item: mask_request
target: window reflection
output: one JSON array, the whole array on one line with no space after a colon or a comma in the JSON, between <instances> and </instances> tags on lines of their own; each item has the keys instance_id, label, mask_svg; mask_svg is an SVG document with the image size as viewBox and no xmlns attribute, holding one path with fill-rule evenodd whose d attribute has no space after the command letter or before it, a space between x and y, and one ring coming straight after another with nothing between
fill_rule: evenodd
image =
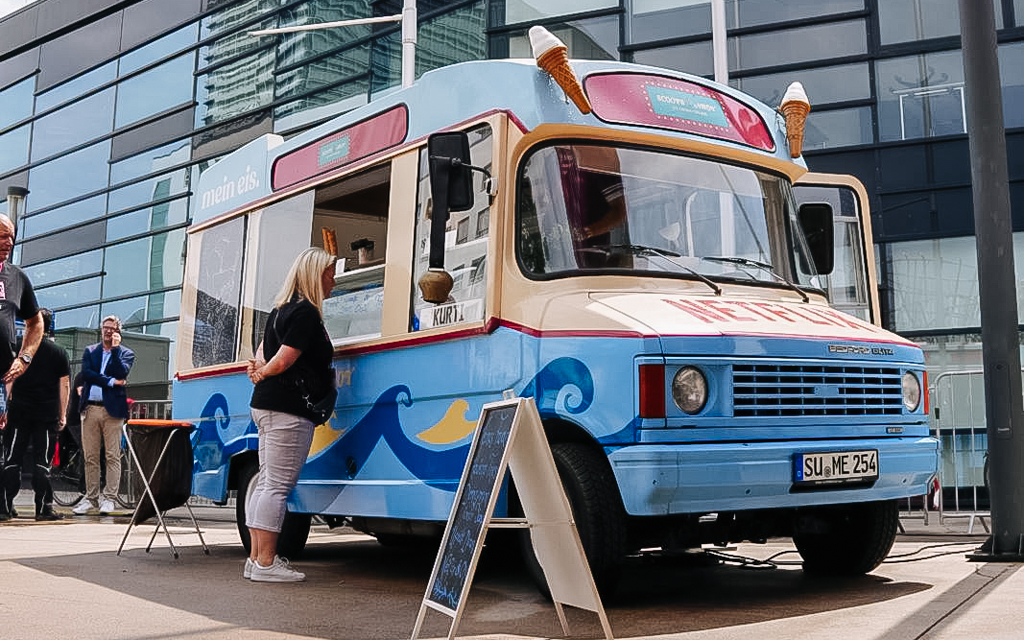
<instances>
[{"instance_id":1,"label":"window reflection","mask_svg":"<svg viewBox=\"0 0 1024 640\"><path fill-rule=\"evenodd\" d=\"M123 325L139 325L151 320L161 320L178 315L180 308L180 290L169 291L120 300L105 302L101 305L101 312L103 316L114 314L121 318Z\"/></svg>"},{"instance_id":2,"label":"window reflection","mask_svg":"<svg viewBox=\"0 0 1024 640\"><path fill-rule=\"evenodd\" d=\"M140 234L159 229L184 223L187 218L187 199L184 198L162 203L118 216L107 221L107 240L112 241L122 238Z\"/></svg>"},{"instance_id":3,"label":"window reflection","mask_svg":"<svg viewBox=\"0 0 1024 640\"><path fill-rule=\"evenodd\" d=\"M804 150L822 149L861 144L867 144L873 142L872 116L870 106L856 108L811 112L806 122Z\"/></svg>"},{"instance_id":4,"label":"window reflection","mask_svg":"<svg viewBox=\"0 0 1024 640\"><path fill-rule=\"evenodd\" d=\"M197 78L196 83L197 100L196 115L196 127L209 125L252 110L269 103L273 100L274 86L274 49L269 49L218 68Z\"/></svg>"},{"instance_id":5,"label":"window reflection","mask_svg":"<svg viewBox=\"0 0 1024 640\"><path fill-rule=\"evenodd\" d=\"M868 64L864 63L850 64L749 77L733 80L730 84L762 101L769 106L776 107L781 103L782 96L791 82L798 81L802 83L813 107L821 104L871 98L871 87Z\"/></svg>"},{"instance_id":6,"label":"window reflection","mask_svg":"<svg viewBox=\"0 0 1024 640\"><path fill-rule=\"evenodd\" d=\"M182 277L182 263L184 236L184 230L173 231L112 246L106 249L105 259L104 296L108 298L151 290L180 285Z\"/></svg>"},{"instance_id":7,"label":"window reflection","mask_svg":"<svg viewBox=\"0 0 1024 640\"><path fill-rule=\"evenodd\" d=\"M110 156L110 139L30 169L29 176L29 188L31 193L27 201L29 210L37 210L103 188L107 183L107 162Z\"/></svg>"},{"instance_id":8,"label":"window reflection","mask_svg":"<svg viewBox=\"0 0 1024 640\"><path fill-rule=\"evenodd\" d=\"M1001 45L998 50L1005 128L1011 128L1024 127L1024 109L1019 108L1024 102L1024 43L1018 42L1011 44ZM1024 7L1018 10L1024 12Z\"/></svg>"},{"instance_id":9,"label":"window reflection","mask_svg":"<svg viewBox=\"0 0 1024 640\"><path fill-rule=\"evenodd\" d=\"M60 309L55 312L54 317L54 328L59 329L78 327L93 329L99 325L100 318L99 313L99 307L96 305L69 309Z\"/></svg>"},{"instance_id":10,"label":"window reflection","mask_svg":"<svg viewBox=\"0 0 1024 640\"><path fill-rule=\"evenodd\" d=\"M109 133L112 129L114 101L114 88L109 88L41 118L34 123L32 150L32 160L45 158L87 141Z\"/></svg>"},{"instance_id":11,"label":"window reflection","mask_svg":"<svg viewBox=\"0 0 1024 640\"><path fill-rule=\"evenodd\" d=\"M25 125L10 131L0 136L0 175L27 163L29 158L30 124Z\"/></svg>"},{"instance_id":12,"label":"window reflection","mask_svg":"<svg viewBox=\"0 0 1024 640\"><path fill-rule=\"evenodd\" d=\"M36 97L36 113L40 113L68 100L79 96L96 87L112 81L116 78L116 61L112 61L94 70L81 75L41 94Z\"/></svg>"},{"instance_id":13,"label":"window reflection","mask_svg":"<svg viewBox=\"0 0 1024 640\"><path fill-rule=\"evenodd\" d=\"M285 98L312 90L348 77L364 75L369 67L370 43L304 65L281 74L277 78L277 98ZM306 98L290 107L282 110L284 114L305 108L327 104L336 99L343 99L358 93L365 93L365 81L362 87L346 85Z\"/></svg>"},{"instance_id":14,"label":"window reflection","mask_svg":"<svg viewBox=\"0 0 1024 640\"><path fill-rule=\"evenodd\" d=\"M910 241L889 244L892 279L894 330L907 331L944 328L980 327L980 311L977 274L977 258L975 237L965 237Z\"/></svg>"},{"instance_id":15,"label":"window reflection","mask_svg":"<svg viewBox=\"0 0 1024 640\"><path fill-rule=\"evenodd\" d=\"M711 40L701 42L646 50L635 51L633 56L636 63L673 69L696 75L708 77L714 75L714 65L712 44Z\"/></svg>"},{"instance_id":16,"label":"window reflection","mask_svg":"<svg viewBox=\"0 0 1024 640\"><path fill-rule=\"evenodd\" d=\"M282 67L300 63L304 60L371 35L373 25L355 25L350 27L280 34L277 46L278 67ZM320 23L372 17L372 10L368 2L325 3L313 1L280 12L278 26L283 27L304 24ZM351 68L342 68L334 79L342 78L353 73ZM320 79L321 84L331 81L330 72ZM366 65L364 60L359 71L365 71Z\"/></svg>"},{"instance_id":17,"label":"window reflection","mask_svg":"<svg viewBox=\"0 0 1024 640\"><path fill-rule=\"evenodd\" d=\"M38 303L42 306L50 308L57 308L87 301L96 300L100 297L100 277L94 277L49 287L40 287L35 290Z\"/></svg>"},{"instance_id":18,"label":"window reflection","mask_svg":"<svg viewBox=\"0 0 1024 640\"><path fill-rule=\"evenodd\" d=\"M279 0L244 0L234 3L229 9L220 11L205 18L201 22L201 30L200 39L205 39L211 36L229 31L247 22L253 17L274 10L281 4Z\"/></svg>"},{"instance_id":19,"label":"window reflection","mask_svg":"<svg viewBox=\"0 0 1024 640\"><path fill-rule=\"evenodd\" d=\"M711 33L711 0L633 0L632 11L627 20L629 38L631 42L646 42L707 33Z\"/></svg>"},{"instance_id":20,"label":"window reflection","mask_svg":"<svg viewBox=\"0 0 1024 640\"><path fill-rule=\"evenodd\" d=\"M881 45L949 36L959 36L960 32L958 0L892 0L878 2L878 9ZM993 4L997 29L1003 27L1001 1L996 0Z\"/></svg>"},{"instance_id":21,"label":"window reflection","mask_svg":"<svg viewBox=\"0 0 1024 640\"><path fill-rule=\"evenodd\" d=\"M600 9L615 8L619 6L618 0L559 0L559 2L551 2L547 0L505 0L504 5L505 10L504 21L498 24L515 24L523 22L532 22L540 19L562 15L568 15Z\"/></svg>"},{"instance_id":22,"label":"window reflection","mask_svg":"<svg viewBox=\"0 0 1024 640\"><path fill-rule=\"evenodd\" d=\"M190 145L188 140L181 140L130 157L111 164L110 177L110 185L116 185L136 177L153 173L165 168L178 165L188 161L190 157Z\"/></svg>"},{"instance_id":23,"label":"window reflection","mask_svg":"<svg viewBox=\"0 0 1024 640\"><path fill-rule=\"evenodd\" d=\"M110 192L108 202L107 211L112 213L150 202L166 198L183 193L188 190L188 169L184 168L179 170L151 178Z\"/></svg>"},{"instance_id":24,"label":"window reflection","mask_svg":"<svg viewBox=\"0 0 1024 640\"><path fill-rule=\"evenodd\" d=\"M547 29L567 45L569 58L575 58L597 60L611 60L618 59L619 23L617 16L574 21L561 25L551 26ZM508 36L509 57L532 58L532 49L526 31Z\"/></svg>"},{"instance_id":25,"label":"window reflection","mask_svg":"<svg viewBox=\"0 0 1024 640\"><path fill-rule=\"evenodd\" d=\"M9 87L0 92L0 129L1 129L32 116L33 112L33 92L35 85L35 77L33 76Z\"/></svg>"},{"instance_id":26,"label":"window reflection","mask_svg":"<svg viewBox=\"0 0 1024 640\"><path fill-rule=\"evenodd\" d=\"M122 77L136 70L196 43L199 27L198 23L192 23L122 56L119 62L118 75Z\"/></svg>"},{"instance_id":27,"label":"window reflection","mask_svg":"<svg viewBox=\"0 0 1024 640\"><path fill-rule=\"evenodd\" d=\"M39 214L25 217L22 235L19 240L24 241L46 233L65 228L93 219L101 215L105 208L105 195L99 195Z\"/></svg>"},{"instance_id":28,"label":"window reflection","mask_svg":"<svg viewBox=\"0 0 1024 640\"><path fill-rule=\"evenodd\" d=\"M86 274L97 273L102 269L102 250L97 250L78 254L44 263L23 267L23 271L27 274L35 287L41 287L53 282L57 282Z\"/></svg>"},{"instance_id":29,"label":"window reflection","mask_svg":"<svg viewBox=\"0 0 1024 640\"><path fill-rule=\"evenodd\" d=\"M118 86L117 93L116 127L118 128L191 100L192 96L192 73L194 69L195 53L188 53L163 64L142 74L121 82Z\"/></svg>"},{"instance_id":30,"label":"window reflection","mask_svg":"<svg viewBox=\"0 0 1024 640\"><path fill-rule=\"evenodd\" d=\"M865 23L862 19L822 25L729 38L727 46L730 70L758 68L867 53L867 39Z\"/></svg>"},{"instance_id":31,"label":"window reflection","mask_svg":"<svg viewBox=\"0 0 1024 640\"><path fill-rule=\"evenodd\" d=\"M962 133L966 132L966 118L963 88L964 81L960 50L876 61L876 72L878 104L879 136L880 141L900 140Z\"/></svg>"},{"instance_id":32,"label":"window reflection","mask_svg":"<svg viewBox=\"0 0 1024 640\"><path fill-rule=\"evenodd\" d=\"M817 0L807 1L779 0L726 0L726 14L727 28L748 27L861 10L865 8L865 0ZM885 4L885 0L881 0L880 4Z\"/></svg>"}]
</instances>

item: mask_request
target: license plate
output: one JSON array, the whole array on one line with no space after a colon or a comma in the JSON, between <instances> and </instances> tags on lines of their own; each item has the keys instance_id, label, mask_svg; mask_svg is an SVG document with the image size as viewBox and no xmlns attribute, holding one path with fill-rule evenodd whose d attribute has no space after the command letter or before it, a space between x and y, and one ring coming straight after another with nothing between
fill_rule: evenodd
<instances>
[{"instance_id":1,"label":"license plate","mask_svg":"<svg viewBox=\"0 0 1024 640\"><path fill-rule=\"evenodd\" d=\"M836 484L876 480L878 476L878 450L862 450L860 451L847 451L797 454L795 461L795 483L805 485Z\"/></svg>"}]
</instances>

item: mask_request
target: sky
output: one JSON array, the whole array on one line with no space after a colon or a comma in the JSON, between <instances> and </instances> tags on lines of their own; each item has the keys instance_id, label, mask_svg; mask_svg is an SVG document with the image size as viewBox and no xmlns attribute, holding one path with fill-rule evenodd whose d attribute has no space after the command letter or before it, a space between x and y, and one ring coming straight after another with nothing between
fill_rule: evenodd
<instances>
[{"instance_id":1,"label":"sky","mask_svg":"<svg viewBox=\"0 0 1024 640\"><path fill-rule=\"evenodd\" d=\"M4 16L17 10L33 2L35 0L0 0L0 17Z\"/></svg>"}]
</instances>

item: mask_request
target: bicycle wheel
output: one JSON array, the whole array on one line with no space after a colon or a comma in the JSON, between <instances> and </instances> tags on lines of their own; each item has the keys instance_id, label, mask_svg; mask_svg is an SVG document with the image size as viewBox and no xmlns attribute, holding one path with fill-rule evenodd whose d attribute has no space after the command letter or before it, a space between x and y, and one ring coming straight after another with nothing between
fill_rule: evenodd
<instances>
[{"instance_id":1,"label":"bicycle wheel","mask_svg":"<svg viewBox=\"0 0 1024 640\"><path fill-rule=\"evenodd\" d=\"M135 508L138 499L134 484L135 477L137 470L133 468L130 454L127 447L122 447L121 456L121 477L116 500L119 505L124 508L130 510Z\"/></svg>"},{"instance_id":2,"label":"bicycle wheel","mask_svg":"<svg viewBox=\"0 0 1024 640\"><path fill-rule=\"evenodd\" d=\"M59 505L69 507L76 505L85 496L84 458L80 450L76 449L67 453L62 452L62 462L60 466L52 470L50 479L55 503Z\"/></svg>"}]
</instances>

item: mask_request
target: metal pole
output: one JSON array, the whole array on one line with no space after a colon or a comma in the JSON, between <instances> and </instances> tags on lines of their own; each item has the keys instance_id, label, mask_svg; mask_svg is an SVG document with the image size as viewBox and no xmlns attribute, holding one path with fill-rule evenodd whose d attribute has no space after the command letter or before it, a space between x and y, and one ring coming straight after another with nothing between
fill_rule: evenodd
<instances>
[{"instance_id":1,"label":"metal pole","mask_svg":"<svg viewBox=\"0 0 1024 640\"><path fill-rule=\"evenodd\" d=\"M1024 485L1021 481L1021 470L1024 465L1024 402L1022 396L1016 290L1006 148L994 13L992 0L959 0L976 240L977 244L987 436L990 465L992 536L973 558L988 560L1021 561L1024 538Z\"/></svg>"},{"instance_id":2,"label":"metal pole","mask_svg":"<svg viewBox=\"0 0 1024 640\"><path fill-rule=\"evenodd\" d=\"M711 0L712 21L714 77L715 81L721 84L728 84L729 78L727 52L727 40L726 19L725 0Z\"/></svg>"},{"instance_id":3,"label":"metal pole","mask_svg":"<svg viewBox=\"0 0 1024 640\"><path fill-rule=\"evenodd\" d=\"M29 192L27 188L16 186L9 186L7 192L8 210L7 214L14 226L16 233L18 220L22 216L26 198Z\"/></svg>"},{"instance_id":4,"label":"metal pole","mask_svg":"<svg viewBox=\"0 0 1024 640\"><path fill-rule=\"evenodd\" d=\"M401 84L402 88L411 86L415 79L415 51L417 40L417 17L416 0L404 0L402 12L401 31L402 48L401 61Z\"/></svg>"}]
</instances>

